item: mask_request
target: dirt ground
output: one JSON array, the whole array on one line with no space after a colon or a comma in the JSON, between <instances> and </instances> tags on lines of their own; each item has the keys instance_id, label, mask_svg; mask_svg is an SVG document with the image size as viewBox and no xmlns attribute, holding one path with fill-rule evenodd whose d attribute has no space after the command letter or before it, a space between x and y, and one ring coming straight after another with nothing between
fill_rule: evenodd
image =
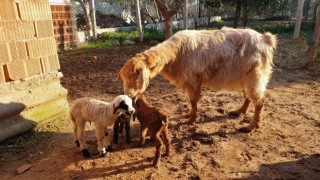
<instances>
[{"instance_id":1,"label":"dirt ground","mask_svg":"<svg viewBox=\"0 0 320 180\"><path fill-rule=\"evenodd\" d=\"M0 144L0 179L309 179L320 179L320 66L318 62L312 70L301 69L305 63L305 53L308 47L304 41L300 39L295 41L289 40L281 40L274 60L275 68L266 96L267 101L263 113L263 120L261 128L249 134L237 132L238 128L247 124L253 116L253 106L248 114L236 118L228 115L227 112L235 109L243 103L242 93L224 90L218 91L204 88L199 106L200 120L194 125L182 124L187 120L182 117L188 110L189 105L187 96L182 90L178 89L159 76L150 81L150 85L146 92L149 101L155 105L165 109L170 116L170 132L172 139L172 156L161 158L161 164L158 170L154 169L151 165L155 150L152 141L148 138L145 147L138 147L140 125L137 121L131 122L131 133L133 141L130 145L126 145L124 133L119 137L119 144L113 144L114 151L101 159L97 153L97 146L93 128L89 124L85 135L89 149L94 154L89 160L82 157L79 149L74 143L71 124L68 119L42 124L34 131ZM107 101L122 93L122 82L116 80L117 73L127 59L137 53L149 48L148 44L126 47L109 47L101 49L69 51L60 55L61 71L64 75L61 83L69 91L68 100L70 104L77 98L85 96ZM17 174L16 169L30 163L30 168L22 174ZM91 56L97 56L97 60L93 61Z\"/></svg>"}]
</instances>

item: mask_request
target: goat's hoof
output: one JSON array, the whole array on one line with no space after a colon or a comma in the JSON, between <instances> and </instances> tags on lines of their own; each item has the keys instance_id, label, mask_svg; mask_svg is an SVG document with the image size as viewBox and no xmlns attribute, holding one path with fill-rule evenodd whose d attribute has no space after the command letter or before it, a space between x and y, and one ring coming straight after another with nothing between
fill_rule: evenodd
<instances>
[{"instance_id":1,"label":"goat's hoof","mask_svg":"<svg viewBox=\"0 0 320 180\"><path fill-rule=\"evenodd\" d=\"M75 141L75 142L78 148L80 145L80 144L78 140Z\"/></svg>"},{"instance_id":2,"label":"goat's hoof","mask_svg":"<svg viewBox=\"0 0 320 180\"><path fill-rule=\"evenodd\" d=\"M159 169L160 163L158 161L157 163L155 162L154 161L153 166L155 169Z\"/></svg>"},{"instance_id":3,"label":"goat's hoof","mask_svg":"<svg viewBox=\"0 0 320 180\"><path fill-rule=\"evenodd\" d=\"M186 123L192 125L194 125L196 122L196 118L194 117L190 117Z\"/></svg>"},{"instance_id":4,"label":"goat's hoof","mask_svg":"<svg viewBox=\"0 0 320 180\"><path fill-rule=\"evenodd\" d=\"M113 152L113 148L109 145L108 147L107 145L106 151L111 152Z\"/></svg>"},{"instance_id":5,"label":"goat's hoof","mask_svg":"<svg viewBox=\"0 0 320 180\"><path fill-rule=\"evenodd\" d=\"M81 151L83 156L88 158L89 156L90 158L90 154L88 150L88 149L84 149Z\"/></svg>"},{"instance_id":6,"label":"goat's hoof","mask_svg":"<svg viewBox=\"0 0 320 180\"><path fill-rule=\"evenodd\" d=\"M239 128L238 131L244 133L250 133L253 129L254 128L246 127L241 127L243 128Z\"/></svg>"},{"instance_id":7,"label":"goat's hoof","mask_svg":"<svg viewBox=\"0 0 320 180\"><path fill-rule=\"evenodd\" d=\"M100 156L102 157L106 157L107 153L101 153Z\"/></svg>"},{"instance_id":8,"label":"goat's hoof","mask_svg":"<svg viewBox=\"0 0 320 180\"><path fill-rule=\"evenodd\" d=\"M235 116L236 116L236 117L241 115L242 114L237 111L231 111L227 113L229 114L227 115Z\"/></svg>"}]
</instances>

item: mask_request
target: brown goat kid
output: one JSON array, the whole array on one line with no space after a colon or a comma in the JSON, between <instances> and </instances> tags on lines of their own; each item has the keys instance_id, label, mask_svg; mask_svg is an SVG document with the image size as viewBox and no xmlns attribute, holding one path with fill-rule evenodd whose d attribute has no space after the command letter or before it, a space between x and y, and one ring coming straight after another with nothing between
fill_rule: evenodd
<instances>
[{"instance_id":1,"label":"brown goat kid","mask_svg":"<svg viewBox=\"0 0 320 180\"><path fill-rule=\"evenodd\" d=\"M162 136L166 147L166 151L165 155L169 156L170 154L170 147L171 139L169 135L168 130L169 120L166 114L162 111L151 105L147 102L146 97L142 94L140 94L135 97L137 98L134 104L133 105L136 111L136 114L135 114L139 121L141 126L141 135L140 144L141 146L145 144L145 139L147 131L148 130L152 139L153 139L155 143L156 151L153 163L153 165L157 168L159 167L161 156L161 151L160 153L163 143L163 142L160 137L161 134ZM134 121L135 119L135 115L133 119Z\"/></svg>"}]
</instances>

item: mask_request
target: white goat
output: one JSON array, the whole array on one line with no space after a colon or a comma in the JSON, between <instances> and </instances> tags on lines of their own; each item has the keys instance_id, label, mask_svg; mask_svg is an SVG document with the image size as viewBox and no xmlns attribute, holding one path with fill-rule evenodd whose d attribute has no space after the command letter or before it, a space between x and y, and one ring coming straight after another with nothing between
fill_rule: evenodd
<instances>
[{"instance_id":1,"label":"white goat","mask_svg":"<svg viewBox=\"0 0 320 180\"><path fill-rule=\"evenodd\" d=\"M90 98L86 97L78 99L73 103L70 109L70 116L73 122L75 141L80 148L81 152L84 157L88 157L91 155L85 145L83 136L83 132L87 121L93 122L96 130L96 136L98 144L98 150L103 158L106 154L106 148L110 151L112 151L112 148L110 144L110 140L108 132L108 127L113 125L114 123L121 114L128 116L132 115L135 110L132 105L132 99L125 95L119 95L113 99L111 103L100 101Z\"/></svg>"}]
</instances>

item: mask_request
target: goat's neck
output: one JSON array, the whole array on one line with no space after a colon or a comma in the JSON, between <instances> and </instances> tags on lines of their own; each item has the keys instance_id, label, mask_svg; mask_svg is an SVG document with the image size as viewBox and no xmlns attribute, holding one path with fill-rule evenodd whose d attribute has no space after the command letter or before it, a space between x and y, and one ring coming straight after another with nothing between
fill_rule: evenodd
<instances>
[{"instance_id":1,"label":"goat's neck","mask_svg":"<svg viewBox=\"0 0 320 180\"><path fill-rule=\"evenodd\" d=\"M150 71L150 74L151 78L157 75L162 71L165 66L175 61L177 52L178 50L177 45L171 42L167 41L164 42L144 52L143 54L145 57L145 62L147 66Z\"/></svg>"}]
</instances>

